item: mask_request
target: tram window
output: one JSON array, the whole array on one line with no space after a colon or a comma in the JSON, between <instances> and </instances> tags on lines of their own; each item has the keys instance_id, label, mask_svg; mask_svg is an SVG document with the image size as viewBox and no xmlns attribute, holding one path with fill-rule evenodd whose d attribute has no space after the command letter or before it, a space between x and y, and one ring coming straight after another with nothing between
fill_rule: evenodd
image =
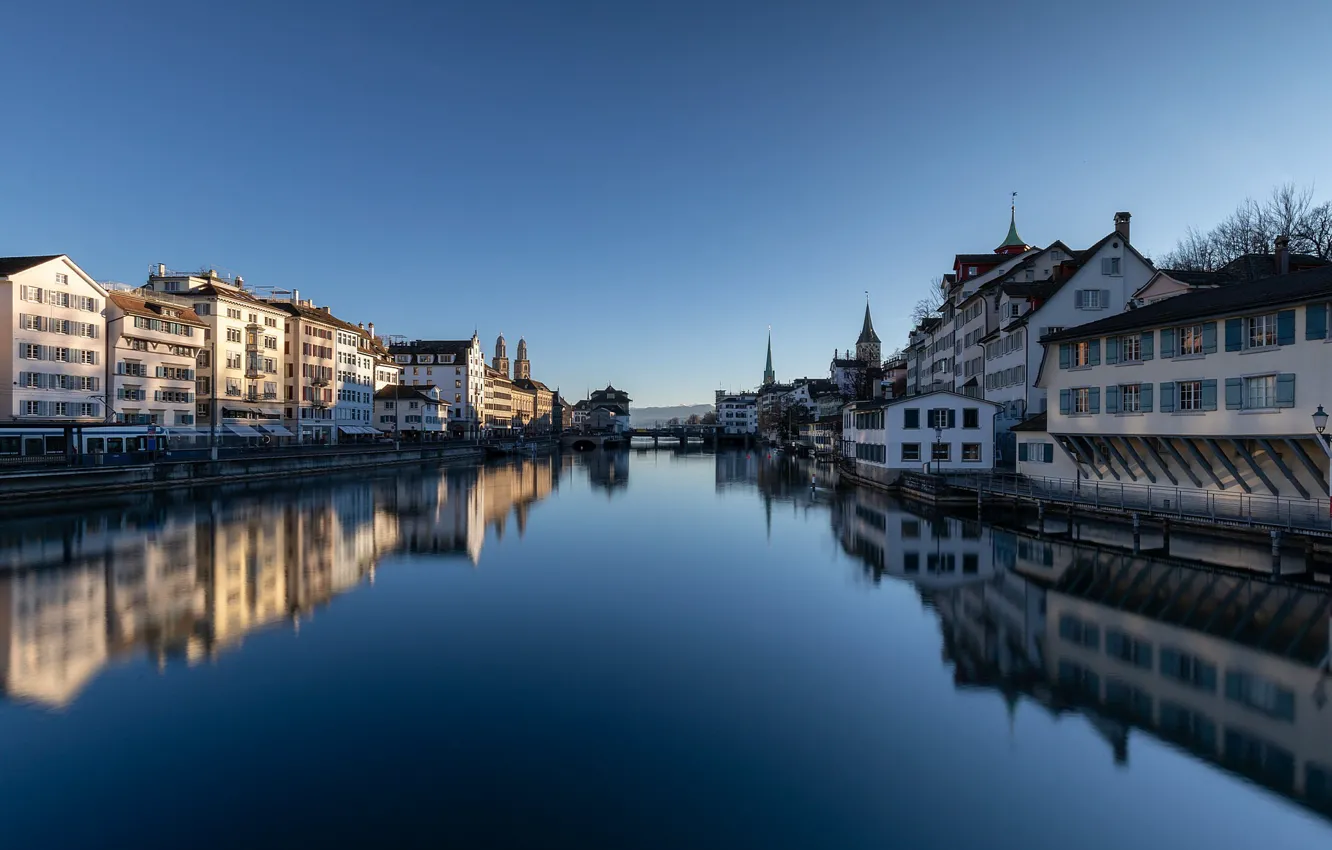
<instances>
[{"instance_id":1,"label":"tram window","mask_svg":"<svg viewBox=\"0 0 1332 850\"><path fill-rule=\"evenodd\" d=\"M11 454L15 455L19 454L21 438L16 436L0 436L0 454Z\"/></svg>"},{"instance_id":2,"label":"tram window","mask_svg":"<svg viewBox=\"0 0 1332 850\"><path fill-rule=\"evenodd\" d=\"M45 449L47 454L65 454L67 442L65 436L49 436L45 438Z\"/></svg>"},{"instance_id":3,"label":"tram window","mask_svg":"<svg viewBox=\"0 0 1332 850\"><path fill-rule=\"evenodd\" d=\"M30 437L23 440L23 454L26 456L38 456L44 454L44 445L42 437Z\"/></svg>"},{"instance_id":4,"label":"tram window","mask_svg":"<svg viewBox=\"0 0 1332 850\"><path fill-rule=\"evenodd\" d=\"M105 441L103 438L93 437L87 438L87 449L89 453L101 453L105 452Z\"/></svg>"},{"instance_id":5,"label":"tram window","mask_svg":"<svg viewBox=\"0 0 1332 850\"><path fill-rule=\"evenodd\" d=\"M124 438L114 437L112 438L107 438L107 449L108 453L124 453Z\"/></svg>"}]
</instances>

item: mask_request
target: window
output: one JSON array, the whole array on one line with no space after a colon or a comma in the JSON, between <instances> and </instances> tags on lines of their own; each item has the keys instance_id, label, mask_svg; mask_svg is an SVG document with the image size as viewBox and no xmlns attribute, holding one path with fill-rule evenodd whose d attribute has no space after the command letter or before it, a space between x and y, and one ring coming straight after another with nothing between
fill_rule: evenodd
<instances>
[{"instance_id":1,"label":"window","mask_svg":"<svg viewBox=\"0 0 1332 850\"><path fill-rule=\"evenodd\" d=\"M1102 275L1117 276L1121 274L1121 258L1117 257L1108 257L1102 259Z\"/></svg>"},{"instance_id":2,"label":"window","mask_svg":"<svg viewBox=\"0 0 1332 850\"><path fill-rule=\"evenodd\" d=\"M1008 316L1011 318L1018 318L1021 314L1021 304L1018 302L1009 302L1008 307Z\"/></svg>"},{"instance_id":3,"label":"window","mask_svg":"<svg viewBox=\"0 0 1332 850\"><path fill-rule=\"evenodd\" d=\"M1276 402L1276 375L1270 375L1244 378L1244 409L1261 409L1274 407Z\"/></svg>"},{"instance_id":4,"label":"window","mask_svg":"<svg viewBox=\"0 0 1332 850\"><path fill-rule=\"evenodd\" d=\"M1140 412L1141 402L1140 384L1130 384L1126 385L1120 385L1120 408L1121 412L1130 413Z\"/></svg>"},{"instance_id":5,"label":"window","mask_svg":"<svg viewBox=\"0 0 1332 850\"><path fill-rule=\"evenodd\" d=\"M981 445L978 443L963 443L961 449L961 460L964 462L981 462Z\"/></svg>"},{"instance_id":6,"label":"window","mask_svg":"<svg viewBox=\"0 0 1332 850\"><path fill-rule=\"evenodd\" d=\"M64 273L55 273L55 283L62 285L68 285L69 281L68 274Z\"/></svg>"},{"instance_id":7,"label":"window","mask_svg":"<svg viewBox=\"0 0 1332 850\"><path fill-rule=\"evenodd\" d=\"M30 400L23 403L23 410L25 415L41 415L43 402L39 401L32 401Z\"/></svg>"},{"instance_id":8,"label":"window","mask_svg":"<svg viewBox=\"0 0 1332 850\"><path fill-rule=\"evenodd\" d=\"M1241 671L1227 670L1225 685L1227 699L1276 718L1290 721L1294 721L1294 693L1267 679Z\"/></svg>"},{"instance_id":9,"label":"window","mask_svg":"<svg viewBox=\"0 0 1332 850\"><path fill-rule=\"evenodd\" d=\"M1277 345L1277 318L1275 314L1267 314L1244 319L1247 331L1247 348L1261 348Z\"/></svg>"},{"instance_id":10,"label":"window","mask_svg":"<svg viewBox=\"0 0 1332 850\"><path fill-rule=\"evenodd\" d=\"M1083 341L1073 344L1073 361L1072 365L1075 367L1084 367L1090 365L1091 342L1087 341Z\"/></svg>"},{"instance_id":11,"label":"window","mask_svg":"<svg viewBox=\"0 0 1332 850\"><path fill-rule=\"evenodd\" d=\"M1199 355L1203 354L1203 325L1193 325L1179 328L1179 356Z\"/></svg>"},{"instance_id":12,"label":"window","mask_svg":"<svg viewBox=\"0 0 1332 850\"><path fill-rule=\"evenodd\" d=\"M1096 289L1086 289L1079 292L1080 296L1081 306L1084 309L1102 309L1106 306L1102 303L1102 290Z\"/></svg>"},{"instance_id":13,"label":"window","mask_svg":"<svg viewBox=\"0 0 1332 850\"><path fill-rule=\"evenodd\" d=\"M1137 334L1124 336L1120 340L1120 358L1121 362L1136 362L1141 360L1141 337Z\"/></svg>"},{"instance_id":14,"label":"window","mask_svg":"<svg viewBox=\"0 0 1332 850\"><path fill-rule=\"evenodd\" d=\"M226 338L228 342L241 342L241 334L240 330L233 328L228 328L226 334Z\"/></svg>"},{"instance_id":15,"label":"window","mask_svg":"<svg viewBox=\"0 0 1332 850\"><path fill-rule=\"evenodd\" d=\"M977 266L968 266L967 273L969 276L973 276L977 274Z\"/></svg>"},{"instance_id":16,"label":"window","mask_svg":"<svg viewBox=\"0 0 1332 850\"><path fill-rule=\"evenodd\" d=\"M1073 399L1073 408L1072 412L1076 414L1086 414L1091 412L1090 401L1090 388L1077 388L1072 391Z\"/></svg>"},{"instance_id":17,"label":"window","mask_svg":"<svg viewBox=\"0 0 1332 850\"><path fill-rule=\"evenodd\" d=\"M914 409L907 409L903 411L903 429L918 429L920 426L920 410Z\"/></svg>"},{"instance_id":18,"label":"window","mask_svg":"<svg viewBox=\"0 0 1332 850\"><path fill-rule=\"evenodd\" d=\"M1144 669L1153 669L1153 652L1151 643L1133 637L1116 629L1106 629L1105 651L1108 656Z\"/></svg>"},{"instance_id":19,"label":"window","mask_svg":"<svg viewBox=\"0 0 1332 850\"><path fill-rule=\"evenodd\" d=\"M1202 381L1185 381L1178 383L1178 409L1182 411L1202 411Z\"/></svg>"},{"instance_id":20,"label":"window","mask_svg":"<svg viewBox=\"0 0 1332 850\"><path fill-rule=\"evenodd\" d=\"M968 428L972 429L979 428L979 409L973 408L965 408L963 411L963 428Z\"/></svg>"},{"instance_id":21,"label":"window","mask_svg":"<svg viewBox=\"0 0 1332 850\"><path fill-rule=\"evenodd\" d=\"M950 461L951 451L951 444L946 442L937 442L932 445L932 460L945 462Z\"/></svg>"},{"instance_id":22,"label":"window","mask_svg":"<svg viewBox=\"0 0 1332 850\"><path fill-rule=\"evenodd\" d=\"M1162 647L1160 653L1160 671L1162 675L1204 691L1215 694L1217 681L1217 670L1216 666L1184 651L1169 647Z\"/></svg>"},{"instance_id":23,"label":"window","mask_svg":"<svg viewBox=\"0 0 1332 850\"><path fill-rule=\"evenodd\" d=\"M905 462L920 462L920 447L919 443L905 443L901 445L901 460Z\"/></svg>"},{"instance_id":24,"label":"window","mask_svg":"<svg viewBox=\"0 0 1332 850\"><path fill-rule=\"evenodd\" d=\"M1095 624L1083 621L1071 615L1062 615L1059 622L1059 633L1062 640L1094 650L1099 650L1099 629Z\"/></svg>"},{"instance_id":25,"label":"window","mask_svg":"<svg viewBox=\"0 0 1332 850\"><path fill-rule=\"evenodd\" d=\"M928 427L933 429L951 427L949 422L951 411L945 408L936 408L928 410Z\"/></svg>"}]
</instances>

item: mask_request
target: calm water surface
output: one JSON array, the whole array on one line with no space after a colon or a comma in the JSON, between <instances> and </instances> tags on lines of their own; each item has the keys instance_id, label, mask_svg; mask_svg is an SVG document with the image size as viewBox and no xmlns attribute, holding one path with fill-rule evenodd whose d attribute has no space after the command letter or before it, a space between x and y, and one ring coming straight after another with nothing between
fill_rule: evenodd
<instances>
[{"instance_id":1,"label":"calm water surface","mask_svg":"<svg viewBox=\"0 0 1332 850\"><path fill-rule=\"evenodd\" d=\"M144 498L130 506L0 522L0 672L0 822L4 847L455 846L729 848L991 848L1332 847L1332 708L1326 708L1329 599L1320 588L1243 573L1201 570L906 512L882 495L836 488L826 472L759 454L681 455L663 451L529 460L513 465Z\"/></svg>"}]
</instances>

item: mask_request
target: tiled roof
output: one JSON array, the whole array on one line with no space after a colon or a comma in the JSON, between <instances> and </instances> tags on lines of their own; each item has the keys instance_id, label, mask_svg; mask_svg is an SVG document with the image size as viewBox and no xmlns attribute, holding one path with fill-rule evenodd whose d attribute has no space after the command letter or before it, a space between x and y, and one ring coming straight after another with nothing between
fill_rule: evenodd
<instances>
[{"instance_id":1,"label":"tiled roof","mask_svg":"<svg viewBox=\"0 0 1332 850\"><path fill-rule=\"evenodd\" d=\"M1044 340L1055 341L1090 338L1113 332L1167 325L1177 321L1205 319L1231 315L1253 309L1281 306L1322 298L1332 298L1332 265L1251 282L1242 286L1225 286L1188 292L1114 316L1048 335Z\"/></svg>"},{"instance_id":2,"label":"tiled roof","mask_svg":"<svg viewBox=\"0 0 1332 850\"><path fill-rule=\"evenodd\" d=\"M374 392L374 398L378 400L388 400L420 397L432 403L440 403L440 399L429 396L429 391L437 389L434 385L418 385L390 384Z\"/></svg>"},{"instance_id":3,"label":"tiled roof","mask_svg":"<svg viewBox=\"0 0 1332 850\"><path fill-rule=\"evenodd\" d=\"M1011 427L1010 431L1029 432L1043 432L1048 430L1047 423L1047 413L1041 412Z\"/></svg>"},{"instance_id":4,"label":"tiled roof","mask_svg":"<svg viewBox=\"0 0 1332 850\"><path fill-rule=\"evenodd\" d=\"M456 363L465 364L473 343L469 340L419 340L404 344L391 345L388 349L391 354L450 354L454 355Z\"/></svg>"},{"instance_id":5,"label":"tiled roof","mask_svg":"<svg viewBox=\"0 0 1332 850\"><path fill-rule=\"evenodd\" d=\"M108 293L108 299L128 314L168 320L201 327L209 326L196 314L193 309L172 304L162 304L150 301L128 292L115 291ZM177 315L173 317L163 315L163 309L174 311Z\"/></svg>"},{"instance_id":6,"label":"tiled roof","mask_svg":"<svg viewBox=\"0 0 1332 850\"><path fill-rule=\"evenodd\" d=\"M28 269L65 255L42 255L38 256L7 257L0 259L0 276L6 276L24 271Z\"/></svg>"}]
</instances>

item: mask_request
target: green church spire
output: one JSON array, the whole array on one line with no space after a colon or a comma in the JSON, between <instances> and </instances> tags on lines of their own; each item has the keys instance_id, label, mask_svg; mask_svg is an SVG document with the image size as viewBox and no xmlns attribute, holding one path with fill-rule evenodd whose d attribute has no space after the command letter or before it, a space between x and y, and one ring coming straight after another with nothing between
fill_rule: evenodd
<instances>
[{"instance_id":1,"label":"green church spire","mask_svg":"<svg viewBox=\"0 0 1332 850\"><path fill-rule=\"evenodd\" d=\"M773 368L771 344L771 327L769 327L769 331L767 347L767 354L766 363L763 380L763 385L767 386L775 383L775 373Z\"/></svg>"}]
</instances>

